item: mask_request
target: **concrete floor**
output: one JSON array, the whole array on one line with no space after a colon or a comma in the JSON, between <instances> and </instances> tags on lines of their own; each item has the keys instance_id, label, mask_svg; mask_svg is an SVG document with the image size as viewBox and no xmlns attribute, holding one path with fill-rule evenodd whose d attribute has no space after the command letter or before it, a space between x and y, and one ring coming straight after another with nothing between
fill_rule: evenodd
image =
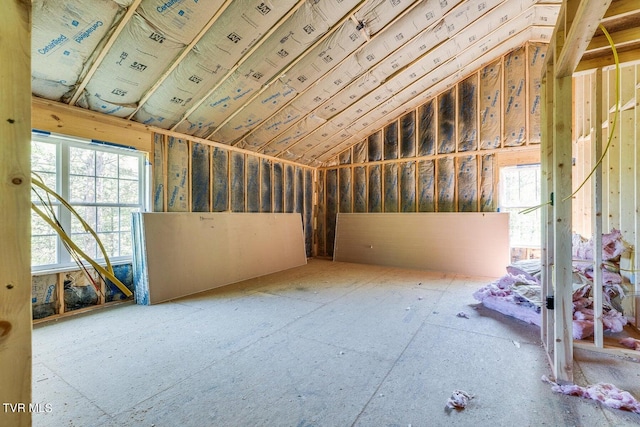
<instances>
[{"instance_id":1,"label":"concrete floor","mask_svg":"<svg viewBox=\"0 0 640 427\"><path fill-rule=\"evenodd\" d=\"M33 402L49 404L52 411L33 414L33 426L234 426L564 426L623 426L640 424L640 415L604 408L592 401L554 394L540 378L551 373L540 341L538 328L480 307L471 294L490 279L485 278L314 260L305 266L155 306L124 305L37 326L33 334ZM582 385L605 380L640 397L640 365L632 360L576 350L576 382ZM466 410L445 412L446 400L456 388L475 395ZM455 315L463 310L470 319Z\"/></svg>"}]
</instances>

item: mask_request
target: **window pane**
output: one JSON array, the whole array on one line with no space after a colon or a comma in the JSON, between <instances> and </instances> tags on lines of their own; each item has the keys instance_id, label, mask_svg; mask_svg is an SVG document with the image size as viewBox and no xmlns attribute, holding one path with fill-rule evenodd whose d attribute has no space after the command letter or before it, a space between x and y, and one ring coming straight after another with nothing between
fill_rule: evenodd
<instances>
[{"instance_id":1,"label":"window pane","mask_svg":"<svg viewBox=\"0 0 640 427\"><path fill-rule=\"evenodd\" d=\"M139 202L138 192L139 188L138 181L132 181L120 180L120 198L119 202L122 204L138 204Z\"/></svg>"},{"instance_id":2,"label":"window pane","mask_svg":"<svg viewBox=\"0 0 640 427\"><path fill-rule=\"evenodd\" d=\"M95 202L95 178L91 177L75 176L69 176L70 186L70 201L73 203L79 202L84 203L90 203Z\"/></svg>"},{"instance_id":3,"label":"window pane","mask_svg":"<svg viewBox=\"0 0 640 427\"><path fill-rule=\"evenodd\" d=\"M74 208L78 214L89 226L95 230L96 226L96 207L90 206L74 206ZM71 233L84 233L85 229L77 218L72 214L71 221Z\"/></svg>"},{"instance_id":4,"label":"window pane","mask_svg":"<svg viewBox=\"0 0 640 427\"><path fill-rule=\"evenodd\" d=\"M119 233L97 233L109 257L110 256L120 256L119 249ZM102 252L98 256L99 258L103 258Z\"/></svg>"},{"instance_id":5,"label":"window pane","mask_svg":"<svg viewBox=\"0 0 640 427\"><path fill-rule=\"evenodd\" d=\"M119 223L119 207L98 207L98 219L97 232L114 231L118 231Z\"/></svg>"},{"instance_id":6,"label":"window pane","mask_svg":"<svg viewBox=\"0 0 640 427\"><path fill-rule=\"evenodd\" d=\"M80 248L83 251L89 256L93 258L97 258L96 257L97 244L93 236L87 233L81 233L83 234L77 233L79 234L72 234L71 238Z\"/></svg>"},{"instance_id":7,"label":"window pane","mask_svg":"<svg viewBox=\"0 0 640 427\"><path fill-rule=\"evenodd\" d=\"M32 236L47 235L53 235L53 236L57 235L54 229L40 217L37 213L32 210L31 213L31 228ZM57 207L54 207L54 211L57 215ZM42 211L42 207L39 207Z\"/></svg>"},{"instance_id":8,"label":"window pane","mask_svg":"<svg viewBox=\"0 0 640 427\"><path fill-rule=\"evenodd\" d=\"M49 172L55 174L56 170L56 154L57 146L54 144L32 141L32 149L31 158L32 170L36 172Z\"/></svg>"},{"instance_id":9,"label":"window pane","mask_svg":"<svg viewBox=\"0 0 640 427\"><path fill-rule=\"evenodd\" d=\"M96 176L105 177L118 178L118 156L117 154L99 151L96 151Z\"/></svg>"},{"instance_id":10,"label":"window pane","mask_svg":"<svg viewBox=\"0 0 640 427\"><path fill-rule=\"evenodd\" d=\"M32 246L32 265L36 266L53 264L57 263L57 247L56 249L57 236L32 236L31 242Z\"/></svg>"},{"instance_id":11,"label":"window pane","mask_svg":"<svg viewBox=\"0 0 640 427\"><path fill-rule=\"evenodd\" d=\"M96 202L101 203L118 203L118 180L109 178L96 178Z\"/></svg>"},{"instance_id":12,"label":"window pane","mask_svg":"<svg viewBox=\"0 0 640 427\"><path fill-rule=\"evenodd\" d=\"M126 231L120 234L120 254L121 256L130 255L132 254L132 239L131 232L126 232Z\"/></svg>"},{"instance_id":13,"label":"window pane","mask_svg":"<svg viewBox=\"0 0 640 427\"><path fill-rule=\"evenodd\" d=\"M51 190L56 191L56 176L54 173L40 172L39 171L38 175L42 180L46 186L50 188ZM37 190L32 190L32 201L40 202L39 194L46 203L47 199L47 194L45 190L38 187L34 186ZM54 196L50 196L52 203L58 203ZM37 196L35 191L37 191Z\"/></svg>"},{"instance_id":14,"label":"window pane","mask_svg":"<svg viewBox=\"0 0 640 427\"><path fill-rule=\"evenodd\" d=\"M120 160L120 178L131 179L137 180L139 175L139 159L136 157L121 155L119 156Z\"/></svg>"},{"instance_id":15,"label":"window pane","mask_svg":"<svg viewBox=\"0 0 640 427\"><path fill-rule=\"evenodd\" d=\"M139 212L139 208L120 208L120 230L126 231L127 230L131 230L131 220L132 222L131 216L133 212Z\"/></svg>"},{"instance_id":16,"label":"window pane","mask_svg":"<svg viewBox=\"0 0 640 427\"><path fill-rule=\"evenodd\" d=\"M87 149L75 147L70 147L70 161L69 168L70 174L90 176L95 176L95 151L92 149Z\"/></svg>"}]
</instances>

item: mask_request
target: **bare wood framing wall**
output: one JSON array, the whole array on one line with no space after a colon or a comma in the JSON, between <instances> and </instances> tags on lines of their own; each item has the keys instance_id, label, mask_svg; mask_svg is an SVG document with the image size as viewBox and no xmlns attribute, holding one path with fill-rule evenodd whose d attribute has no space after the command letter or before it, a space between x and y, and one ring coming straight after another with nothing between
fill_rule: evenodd
<instances>
[{"instance_id":1,"label":"bare wood framing wall","mask_svg":"<svg viewBox=\"0 0 640 427\"><path fill-rule=\"evenodd\" d=\"M541 137L540 100L541 75L547 45L542 43L528 43L469 76L439 95L427 100L423 105L405 114L347 150L340 153L319 174L324 198L320 198L318 237L320 254L332 256L335 231L335 216L337 212L491 212L497 209L498 171L501 166L539 162Z\"/></svg>"},{"instance_id":2,"label":"bare wood framing wall","mask_svg":"<svg viewBox=\"0 0 640 427\"><path fill-rule=\"evenodd\" d=\"M18 1L4 2L3 12L0 17L0 49L3 53L3 60L0 64L0 171L2 176L0 182L0 233L3 243L0 247L0 367L0 400L5 404L31 403L31 381L32 377L31 358L31 291L30 268L30 141L31 124L30 115L31 90L30 69L30 2ZM2 415L2 425L21 426L31 426L31 416L28 411L8 411L4 408Z\"/></svg>"}]
</instances>

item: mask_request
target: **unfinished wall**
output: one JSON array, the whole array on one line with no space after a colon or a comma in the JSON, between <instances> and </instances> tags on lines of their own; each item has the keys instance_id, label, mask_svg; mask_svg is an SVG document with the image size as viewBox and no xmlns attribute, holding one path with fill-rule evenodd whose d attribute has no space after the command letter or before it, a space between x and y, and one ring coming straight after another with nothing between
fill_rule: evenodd
<instances>
[{"instance_id":1,"label":"unfinished wall","mask_svg":"<svg viewBox=\"0 0 640 427\"><path fill-rule=\"evenodd\" d=\"M311 256L313 245L312 237L313 189L314 169L300 166L286 161L279 162L269 158L189 140L161 134L154 134L153 152L150 157L154 161L152 178L153 210L157 212L285 212L301 214L304 231L307 256Z\"/></svg>"},{"instance_id":2,"label":"unfinished wall","mask_svg":"<svg viewBox=\"0 0 640 427\"><path fill-rule=\"evenodd\" d=\"M633 305L631 309L636 313L633 321L637 327L640 322L640 314L636 308L640 291L640 278L637 270L640 263L640 255L637 250L640 245L640 216L636 207L640 205L640 107L637 102L640 98L640 64L624 64L620 67L618 96L616 96L616 70L612 67L602 70L602 82L599 88L595 70L575 77L573 90L574 104L573 142L572 155L574 161L572 178L574 190L586 179L598 160L595 154L595 127L600 126L602 130L602 151L604 152L609 141L610 145L602 160L602 229L605 233L619 228L625 242L633 247L632 259L621 262L621 274L632 282L636 298L629 298L627 302ZM592 237L593 205L594 196L593 178L573 197L573 231L587 237ZM596 123L595 108L601 108L602 122ZM597 107L595 102L597 91L601 92L602 104Z\"/></svg>"},{"instance_id":3,"label":"unfinished wall","mask_svg":"<svg viewBox=\"0 0 640 427\"><path fill-rule=\"evenodd\" d=\"M528 43L479 70L437 96L426 100L420 107L410 111L327 162L329 166L320 170L320 185L317 236L319 254L332 255L335 232L335 216L337 212L488 212L496 211L498 167L507 163L501 157L503 153L538 150L540 139L540 78L547 45L540 43Z\"/></svg>"}]
</instances>

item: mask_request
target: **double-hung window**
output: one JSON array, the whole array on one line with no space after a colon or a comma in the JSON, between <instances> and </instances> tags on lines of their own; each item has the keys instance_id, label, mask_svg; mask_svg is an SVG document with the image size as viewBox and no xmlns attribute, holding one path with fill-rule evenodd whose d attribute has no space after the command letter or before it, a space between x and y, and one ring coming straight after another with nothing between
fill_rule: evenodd
<instances>
[{"instance_id":1,"label":"double-hung window","mask_svg":"<svg viewBox=\"0 0 640 427\"><path fill-rule=\"evenodd\" d=\"M111 145L34 132L32 139L32 169L44 182L47 186L62 196L97 233L111 261L115 262L129 260L132 254L131 225L131 213L144 210L145 192L144 153ZM72 267L75 263L54 230L34 212L32 212L32 271ZM76 218L53 197L48 201L43 191L39 191L46 203L50 203L61 226L76 244L88 255L99 262L104 258L95 240ZM42 209L43 201L32 191L32 202Z\"/></svg>"}]
</instances>

